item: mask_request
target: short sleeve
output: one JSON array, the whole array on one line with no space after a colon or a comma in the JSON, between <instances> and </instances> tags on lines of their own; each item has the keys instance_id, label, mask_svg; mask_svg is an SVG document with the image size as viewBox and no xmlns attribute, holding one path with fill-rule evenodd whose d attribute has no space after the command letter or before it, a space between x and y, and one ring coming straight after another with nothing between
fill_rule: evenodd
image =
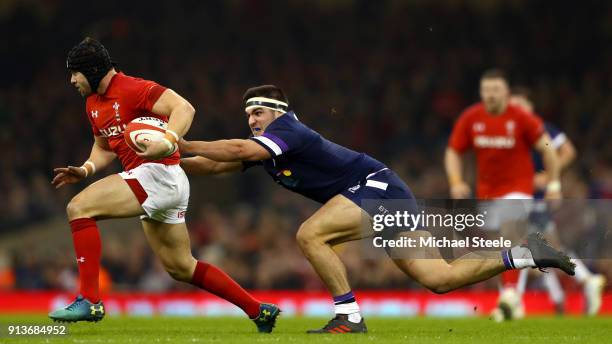
<instances>
[{"instance_id":1,"label":"short sleeve","mask_svg":"<svg viewBox=\"0 0 612 344\"><path fill-rule=\"evenodd\" d=\"M162 94L167 88L160 85L152 81L144 80L139 80L135 83L134 98L134 107L137 109L141 109L150 112L157 101Z\"/></svg>"},{"instance_id":2,"label":"short sleeve","mask_svg":"<svg viewBox=\"0 0 612 344\"><path fill-rule=\"evenodd\" d=\"M540 117L534 114L533 115L529 114L523 113L521 117L522 119L522 123L524 130L525 138L529 145L533 146L537 141L545 132L544 124Z\"/></svg>"},{"instance_id":3,"label":"short sleeve","mask_svg":"<svg viewBox=\"0 0 612 344\"><path fill-rule=\"evenodd\" d=\"M457 152L462 153L472 147L471 132L470 124L471 122L467 112L465 112L460 115L459 119L455 122L449 141L449 146Z\"/></svg>"},{"instance_id":4,"label":"short sleeve","mask_svg":"<svg viewBox=\"0 0 612 344\"><path fill-rule=\"evenodd\" d=\"M564 132L563 133L560 129L553 125L549 123L544 124L546 132L548 133L550 137L552 142L553 148L558 149L566 142L567 142L567 137Z\"/></svg>"},{"instance_id":5,"label":"short sleeve","mask_svg":"<svg viewBox=\"0 0 612 344\"><path fill-rule=\"evenodd\" d=\"M253 140L268 150L273 157L289 154L300 148L305 140L305 136L307 135L305 128L286 124L287 120L280 122L274 122L266 129L265 133L260 136L250 137Z\"/></svg>"}]
</instances>

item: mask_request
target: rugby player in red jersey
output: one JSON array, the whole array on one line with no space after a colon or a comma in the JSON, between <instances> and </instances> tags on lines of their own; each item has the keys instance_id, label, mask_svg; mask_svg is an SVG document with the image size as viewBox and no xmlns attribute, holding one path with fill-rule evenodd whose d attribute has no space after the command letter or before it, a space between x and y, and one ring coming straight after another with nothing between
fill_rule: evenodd
<instances>
[{"instance_id":1,"label":"rugby player in red jersey","mask_svg":"<svg viewBox=\"0 0 612 344\"><path fill-rule=\"evenodd\" d=\"M557 199L561 197L561 191L559 177L559 165L557 155L541 119L517 106L509 104L510 89L503 72L494 69L484 73L480 81L480 94L482 101L467 108L457 120L451 134L445 156L445 165L452 198L465 198L470 196L471 190L462 177L462 154L471 149L475 153L477 177L476 198L483 200L501 199L508 200L529 200L533 198L534 189L533 182L535 174L532 158L532 148L541 154L544 165L544 171L548 177L546 192L546 199ZM506 229L513 230L517 222L525 220L529 212L530 203L523 203L519 201L501 201L493 203L489 211L489 229L502 231L503 235L514 235ZM521 312L520 299L515 289L519 274L515 271L510 271L503 274L504 288L499 302L505 318L517 317L511 313ZM513 300L505 302L504 297Z\"/></svg>"},{"instance_id":2,"label":"rugby player in red jersey","mask_svg":"<svg viewBox=\"0 0 612 344\"><path fill-rule=\"evenodd\" d=\"M280 311L276 305L260 303L222 271L213 265L197 260L192 256L185 218L189 197L189 182L179 163L181 158L175 148L177 140L189 130L195 111L191 104L175 92L154 82L132 77L116 71L108 52L102 44L92 38L87 38L69 50L66 67L71 74L70 82L86 100L86 113L93 129L94 143L88 160L80 167L70 166L53 170L56 174L52 182L57 188L80 181L103 169L118 157L125 172L107 176L88 186L69 202L67 209L80 276L80 294L71 305L49 313L50 318L59 321L99 321L105 316L105 309L100 299L98 282L100 265L101 243L96 220L140 216L145 235L151 247L169 274L176 280L192 284L237 305L254 321L260 332L271 332ZM163 140L146 144L146 151L138 154L129 148L123 137L125 126L134 119L142 116L155 117L168 122L166 134Z\"/></svg>"},{"instance_id":3,"label":"rugby player in red jersey","mask_svg":"<svg viewBox=\"0 0 612 344\"><path fill-rule=\"evenodd\" d=\"M471 149L476 153L477 179L476 198L481 199L505 199L532 198L533 192L534 169L531 157L532 146L543 155L545 171L549 179L546 192L548 198L560 198L559 168L556 154L540 118L526 112L517 106L509 104L509 86L502 72L492 69L482 76L480 90L482 101L466 109L460 116L454 126L446 153L445 163L452 198L465 198L470 196L470 188L463 179L461 154Z\"/></svg>"}]
</instances>

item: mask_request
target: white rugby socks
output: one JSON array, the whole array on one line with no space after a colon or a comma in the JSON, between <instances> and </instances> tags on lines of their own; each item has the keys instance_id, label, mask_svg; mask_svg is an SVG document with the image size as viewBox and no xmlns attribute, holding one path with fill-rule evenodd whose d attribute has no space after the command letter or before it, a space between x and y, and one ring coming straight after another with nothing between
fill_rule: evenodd
<instances>
[{"instance_id":1,"label":"white rugby socks","mask_svg":"<svg viewBox=\"0 0 612 344\"><path fill-rule=\"evenodd\" d=\"M359 323L362 318L360 313L360 309L358 305L352 292L352 291L345 294L338 296L333 296L335 312L337 314L344 314L348 316L348 320L353 323Z\"/></svg>"},{"instance_id":2,"label":"white rugby socks","mask_svg":"<svg viewBox=\"0 0 612 344\"><path fill-rule=\"evenodd\" d=\"M504 264L507 269L521 269L529 267L537 267L530 251L527 247L515 246L509 250L501 251L502 259Z\"/></svg>"}]
</instances>

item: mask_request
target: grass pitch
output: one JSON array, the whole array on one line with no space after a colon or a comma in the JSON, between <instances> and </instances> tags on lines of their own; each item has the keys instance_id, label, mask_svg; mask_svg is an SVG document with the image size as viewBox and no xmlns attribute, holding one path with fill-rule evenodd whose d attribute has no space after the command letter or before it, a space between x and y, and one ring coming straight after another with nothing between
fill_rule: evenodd
<instances>
[{"instance_id":1,"label":"grass pitch","mask_svg":"<svg viewBox=\"0 0 612 344\"><path fill-rule=\"evenodd\" d=\"M548 344L571 343L612 343L612 318L532 318L499 324L485 318L454 319L412 318L366 318L369 330L369 334L337 335L305 335L304 330L321 327L330 319L316 318L280 318L273 334L257 334L254 324L243 318L210 318L202 317L190 318L168 317L141 318L133 317L108 317L98 324L86 323L69 324L69 334L64 336L50 336L6 337L7 326L20 324L37 325L54 324L44 316L22 316L0 315L0 343L307 343L311 344L316 340L317 344L336 343L416 343L420 344L433 343L518 343L531 344L544 343Z\"/></svg>"}]
</instances>

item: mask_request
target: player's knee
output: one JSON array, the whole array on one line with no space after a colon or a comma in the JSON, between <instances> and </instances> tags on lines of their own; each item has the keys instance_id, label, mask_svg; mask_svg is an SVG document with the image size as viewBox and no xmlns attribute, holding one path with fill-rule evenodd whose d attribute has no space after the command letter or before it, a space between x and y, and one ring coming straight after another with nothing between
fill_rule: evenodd
<instances>
[{"instance_id":1,"label":"player's knee","mask_svg":"<svg viewBox=\"0 0 612 344\"><path fill-rule=\"evenodd\" d=\"M310 248L317 245L320 242L319 237L313 227L309 222L304 222L300 227L296 234L296 238L298 245L303 251L306 251Z\"/></svg>"},{"instance_id":2,"label":"player's knee","mask_svg":"<svg viewBox=\"0 0 612 344\"><path fill-rule=\"evenodd\" d=\"M298 230L296 234L296 239L297 243L300 248L304 248L307 244L308 246L308 239L309 235L303 228L303 224Z\"/></svg>"},{"instance_id":3,"label":"player's knee","mask_svg":"<svg viewBox=\"0 0 612 344\"><path fill-rule=\"evenodd\" d=\"M171 266L166 266L165 268L169 275L175 280L185 282L189 282L191 281L193 272L181 265L175 265Z\"/></svg>"},{"instance_id":4,"label":"player's knee","mask_svg":"<svg viewBox=\"0 0 612 344\"><path fill-rule=\"evenodd\" d=\"M163 264L165 269L170 276L174 279L178 281L187 282L191 282L193 275L193 265L189 262L173 261L175 262L166 262Z\"/></svg>"},{"instance_id":5,"label":"player's knee","mask_svg":"<svg viewBox=\"0 0 612 344\"><path fill-rule=\"evenodd\" d=\"M66 211L69 222L75 219L87 217L92 217L87 213L85 203L79 195L73 197L66 207Z\"/></svg>"}]
</instances>

